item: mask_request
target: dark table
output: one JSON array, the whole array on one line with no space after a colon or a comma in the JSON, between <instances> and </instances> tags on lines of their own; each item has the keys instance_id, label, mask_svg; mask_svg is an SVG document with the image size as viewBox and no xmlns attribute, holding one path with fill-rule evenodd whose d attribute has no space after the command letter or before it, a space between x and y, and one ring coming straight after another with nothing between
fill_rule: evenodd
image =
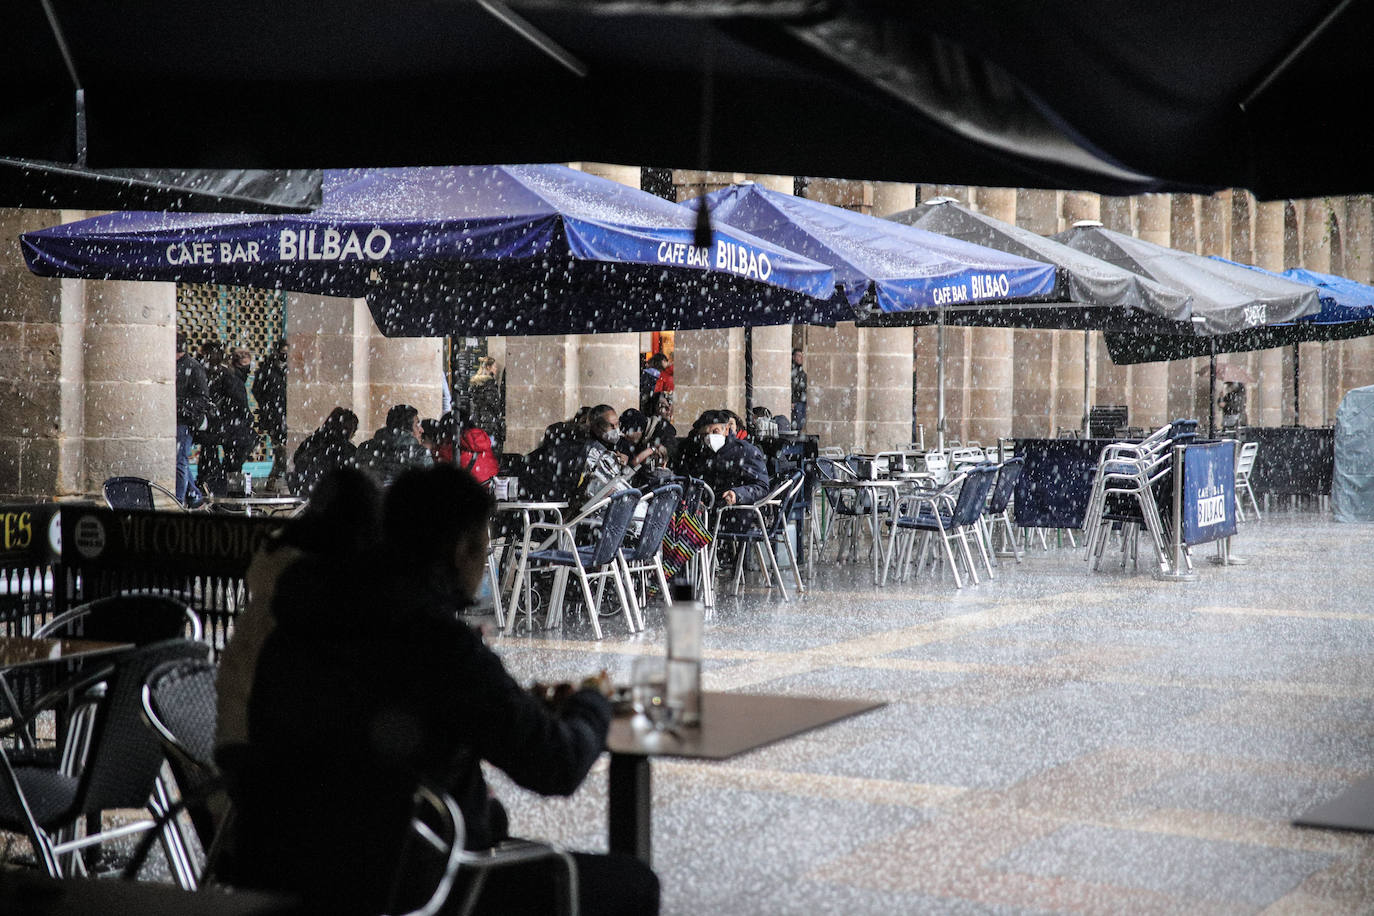
<instances>
[{"instance_id":1,"label":"dark table","mask_svg":"<svg viewBox=\"0 0 1374 916\"><path fill-rule=\"evenodd\" d=\"M631 716L619 716L613 721L606 742L611 755L608 797L609 846L612 851L632 853L648 864L651 860L651 757L669 757L723 760L885 705L881 702L824 699L809 697L704 692L702 698L702 725L673 732L638 731Z\"/></svg>"},{"instance_id":2,"label":"dark table","mask_svg":"<svg viewBox=\"0 0 1374 916\"><path fill-rule=\"evenodd\" d=\"M1252 488L1257 495L1289 496L1294 495L1330 495L1334 466L1334 428L1276 427L1242 427L1236 437L1242 442L1256 442L1260 445L1250 479Z\"/></svg>"}]
</instances>

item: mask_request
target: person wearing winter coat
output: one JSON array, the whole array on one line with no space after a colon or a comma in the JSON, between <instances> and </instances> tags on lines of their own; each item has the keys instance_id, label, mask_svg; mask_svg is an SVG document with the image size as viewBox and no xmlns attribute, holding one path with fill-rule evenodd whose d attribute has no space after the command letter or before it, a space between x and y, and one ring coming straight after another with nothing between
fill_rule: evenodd
<instances>
[{"instance_id":1,"label":"person wearing winter coat","mask_svg":"<svg viewBox=\"0 0 1374 916\"><path fill-rule=\"evenodd\" d=\"M499 463L495 455L491 439L485 430L469 422L465 422L458 444L457 465L468 471L478 483L485 484L499 474Z\"/></svg>"},{"instance_id":2,"label":"person wearing winter coat","mask_svg":"<svg viewBox=\"0 0 1374 916\"><path fill-rule=\"evenodd\" d=\"M176 385L176 443L175 496L184 505L193 508L203 503L203 496L190 475L190 458L193 446L193 435L207 426L210 406L209 385L204 366L187 351L187 339L185 333L177 333L175 373Z\"/></svg>"},{"instance_id":3,"label":"person wearing winter coat","mask_svg":"<svg viewBox=\"0 0 1374 916\"><path fill-rule=\"evenodd\" d=\"M385 426L374 433L373 437L358 447L355 457L355 465L372 475L382 487L389 487L404 471L414 467L425 468L434 465L430 451L421 444L421 431L418 410L408 405L401 404L392 407L388 413Z\"/></svg>"},{"instance_id":4,"label":"person wearing winter coat","mask_svg":"<svg viewBox=\"0 0 1374 916\"><path fill-rule=\"evenodd\" d=\"M358 448L351 441L357 431L359 423L357 415L351 410L341 406L333 409L323 423L300 444L293 457L293 471L290 477L294 490L297 494L308 498L322 478L330 471L353 463Z\"/></svg>"},{"instance_id":5,"label":"person wearing winter coat","mask_svg":"<svg viewBox=\"0 0 1374 916\"><path fill-rule=\"evenodd\" d=\"M228 353L228 365L216 362L216 350L209 350L211 365L207 370L213 417L207 429L207 442L202 448L202 458L198 481L210 494L226 495L228 474L241 474L243 466L259 443L248 401L247 381L252 365L252 354L245 348L232 348ZM216 444L223 450L222 458L214 453Z\"/></svg>"},{"instance_id":6,"label":"person wearing winter coat","mask_svg":"<svg viewBox=\"0 0 1374 916\"><path fill-rule=\"evenodd\" d=\"M285 475L287 466L286 435L286 411L288 342L284 339L279 339L270 355L261 361L252 386L252 392L258 406L258 430L270 439L273 447L273 464L268 480L269 489Z\"/></svg>"}]
</instances>

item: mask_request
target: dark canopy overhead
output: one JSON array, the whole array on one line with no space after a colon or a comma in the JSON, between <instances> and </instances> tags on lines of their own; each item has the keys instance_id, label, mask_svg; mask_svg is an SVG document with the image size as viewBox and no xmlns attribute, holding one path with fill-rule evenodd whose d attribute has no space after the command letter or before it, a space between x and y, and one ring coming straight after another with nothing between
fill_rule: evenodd
<instances>
[{"instance_id":1,"label":"dark canopy overhead","mask_svg":"<svg viewBox=\"0 0 1374 916\"><path fill-rule=\"evenodd\" d=\"M972 210L949 198L938 198L887 218L900 223L1056 266L1054 290L1043 303L1012 303L993 305L966 303L946 308L945 322L950 324L1001 327L1100 330L1169 330L1169 324L1187 321L1192 307L1189 295L1035 233ZM876 316L864 323L881 324L933 324L935 316L926 312Z\"/></svg>"},{"instance_id":2,"label":"dark canopy overhead","mask_svg":"<svg viewBox=\"0 0 1374 916\"><path fill-rule=\"evenodd\" d=\"M1169 248L1110 230L1096 224L1080 224L1053 237L1073 249L1102 259L1191 296L1191 329L1179 328L1183 333L1139 333L1141 352L1149 352L1153 340L1166 353L1171 337L1214 336L1276 322L1290 321L1320 308L1315 289L1280 277L1263 275L1232 263ZM1173 358L1166 355L1136 361Z\"/></svg>"},{"instance_id":3,"label":"dark canopy overhead","mask_svg":"<svg viewBox=\"0 0 1374 916\"><path fill-rule=\"evenodd\" d=\"M1113 4L1108 15L1097 0L713 0L539 0L299 4L255 0L105 4L51 0L72 59L67 67L39 2L9 4L0 31L0 71L11 90L0 118L0 155L72 162L74 86L84 87L93 167L330 167L571 160L995 186L1084 188L1110 194L1247 186L1265 198L1374 191L1374 158L1353 154L1363 120L1344 88L1370 83L1374 59L1367 51L1374 6L1340 0ZM1342 142L1294 142L1295 124L1326 135L1339 128Z\"/></svg>"},{"instance_id":4,"label":"dark canopy overhead","mask_svg":"<svg viewBox=\"0 0 1374 916\"><path fill-rule=\"evenodd\" d=\"M71 164L0 158L0 207L63 208L102 210L162 210L179 211L277 213L308 211L320 204L322 173L319 169L274 170L242 169L121 169L97 170Z\"/></svg>"}]
</instances>

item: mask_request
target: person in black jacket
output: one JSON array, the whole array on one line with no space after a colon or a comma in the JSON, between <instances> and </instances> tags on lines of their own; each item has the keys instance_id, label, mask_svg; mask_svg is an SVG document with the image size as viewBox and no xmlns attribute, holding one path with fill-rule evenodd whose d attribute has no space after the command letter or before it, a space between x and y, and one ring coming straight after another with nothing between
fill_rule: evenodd
<instances>
[{"instance_id":1,"label":"person in black jacket","mask_svg":"<svg viewBox=\"0 0 1374 916\"><path fill-rule=\"evenodd\" d=\"M713 489L717 505L752 504L765 496L770 488L766 462L762 452L750 442L728 435L729 418L726 411L706 411L693 426L693 434L684 443L674 467L678 474L702 478Z\"/></svg>"},{"instance_id":2,"label":"person in black jacket","mask_svg":"<svg viewBox=\"0 0 1374 916\"><path fill-rule=\"evenodd\" d=\"M248 700L248 740L232 776L237 817L229 883L296 894L321 911L370 914L401 909L389 894L409 823L413 790L422 782L448 790L462 808L468 848L480 849L505 837L504 811L492 801L479 764L483 760L503 770L519 785L542 794L568 795L577 789L602 750L611 715L603 678L592 678L553 707L523 690L457 612L472 599L484 571L492 498L472 477L449 464L403 474L384 497L382 549L365 556L307 555L288 566L276 580L271 609L275 624L261 646ZM582 913L655 913L659 885L651 870L631 856L575 854ZM491 874L477 906L480 913L549 913L554 876L546 863Z\"/></svg>"},{"instance_id":3,"label":"person in black jacket","mask_svg":"<svg viewBox=\"0 0 1374 916\"><path fill-rule=\"evenodd\" d=\"M341 406L333 409L323 423L300 444L293 457L293 473L289 476L295 493L309 498L320 481L328 472L353 463L357 448L351 441L356 433L359 425L359 419L353 411Z\"/></svg>"},{"instance_id":4,"label":"person in black jacket","mask_svg":"<svg viewBox=\"0 0 1374 916\"><path fill-rule=\"evenodd\" d=\"M186 334L178 332L176 336L175 390L176 408L176 445L175 498L191 509L203 503L203 496L190 475L190 460L193 444L193 434L205 428L208 422L209 402L209 389L207 375L201 363L188 353Z\"/></svg>"},{"instance_id":5,"label":"person in black jacket","mask_svg":"<svg viewBox=\"0 0 1374 916\"><path fill-rule=\"evenodd\" d=\"M201 477L209 490L216 495L225 495L227 475L241 473L243 466L259 443L248 401L247 381L252 365L252 353L245 348L234 348L229 351L229 366L217 365L209 372L210 394L216 408L215 439L224 451L217 474Z\"/></svg>"}]
</instances>

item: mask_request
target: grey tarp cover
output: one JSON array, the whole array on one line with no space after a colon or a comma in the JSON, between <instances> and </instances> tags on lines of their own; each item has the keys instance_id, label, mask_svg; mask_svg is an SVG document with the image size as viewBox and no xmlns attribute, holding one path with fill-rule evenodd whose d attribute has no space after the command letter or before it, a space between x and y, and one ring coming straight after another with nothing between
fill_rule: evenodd
<instances>
[{"instance_id":1,"label":"grey tarp cover","mask_svg":"<svg viewBox=\"0 0 1374 916\"><path fill-rule=\"evenodd\" d=\"M947 307L945 323L1005 327L1092 330L1152 330L1191 333L1191 326L1168 327L1169 323L1188 322L1191 304L1189 295L1025 229L972 210L949 198L938 198L886 218L964 241L1056 265L1056 282L1051 302L988 305L974 302ZM935 316L933 310L886 316L878 323L934 323Z\"/></svg>"},{"instance_id":2,"label":"grey tarp cover","mask_svg":"<svg viewBox=\"0 0 1374 916\"><path fill-rule=\"evenodd\" d=\"M1334 518L1341 522L1374 521L1374 385L1350 390L1344 395L1337 412L1334 446L1334 472L1332 488Z\"/></svg>"},{"instance_id":3,"label":"grey tarp cover","mask_svg":"<svg viewBox=\"0 0 1374 916\"><path fill-rule=\"evenodd\" d=\"M1215 335L1278 322L1288 321L1320 310L1316 288L1285 279L1270 276L1230 263L1162 246L1098 226L1079 225L1053 237L1068 246L1192 296L1192 319L1206 319L1195 330L1202 335Z\"/></svg>"}]
</instances>

